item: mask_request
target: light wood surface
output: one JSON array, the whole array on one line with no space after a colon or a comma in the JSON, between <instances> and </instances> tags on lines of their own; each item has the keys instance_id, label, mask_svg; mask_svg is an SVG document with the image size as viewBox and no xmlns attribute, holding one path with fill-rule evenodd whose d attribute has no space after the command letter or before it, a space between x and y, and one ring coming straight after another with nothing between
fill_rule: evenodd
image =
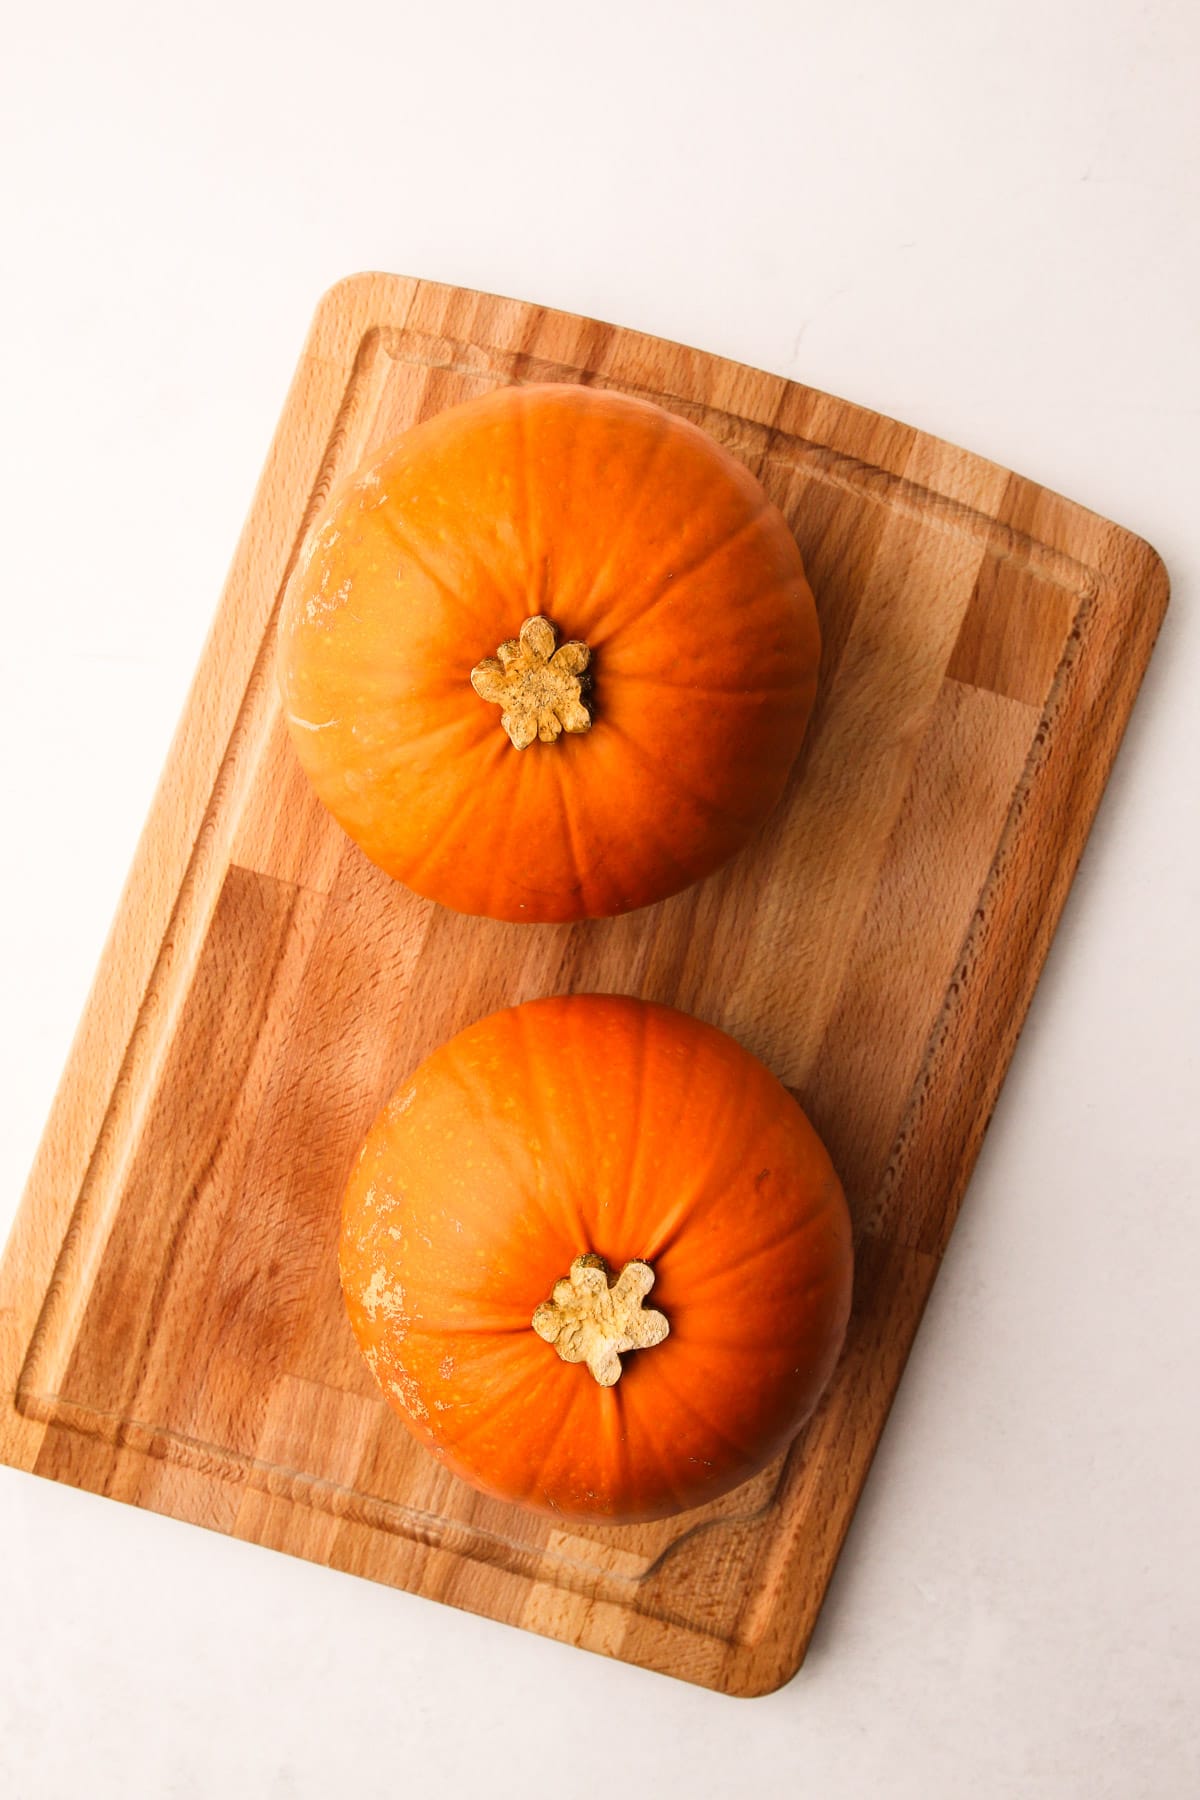
<instances>
[{"instance_id":1,"label":"light wood surface","mask_svg":"<svg viewBox=\"0 0 1200 1800\"><path fill-rule=\"evenodd\" d=\"M1166 605L1166 574L1151 548L1124 530L983 460L829 396L689 349L529 305L395 277L361 276L325 297L306 347L0 1271L0 1455L14 1465L737 1694L763 1693L789 1677L802 1658ZM822 686L808 740L784 803L748 851L715 878L657 908L618 920L542 929L461 918L408 895L367 864L311 798L284 736L273 681L273 618L303 531L334 479L413 421L503 381L581 380L650 396L693 419L753 466L794 525L825 632ZM799 1093L841 1169L856 1222L859 1275L844 1361L820 1410L786 1459L714 1507L651 1527L561 1529L482 1498L445 1475L386 1408L356 1354L339 1296L334 1250L341 1188L363 1133L386 1093L435 1044L487 1010L552 991L635 992L684 1007L730 1031Z\"/></svg>"}]
</instances>

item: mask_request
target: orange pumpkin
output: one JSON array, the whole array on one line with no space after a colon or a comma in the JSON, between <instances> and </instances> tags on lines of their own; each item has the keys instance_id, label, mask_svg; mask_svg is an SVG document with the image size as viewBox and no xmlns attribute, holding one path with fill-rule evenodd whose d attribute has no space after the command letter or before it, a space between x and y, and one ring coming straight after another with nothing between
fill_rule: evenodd
<instances>
[{"instance_id":1,"label":"orange pumpkin","mask_svg":"<svg viewBox=\"0 0 1200 1800\"><path fill-rule=\"evenodd\" d=\"M663 898L710 872L746 842L778 800L812 709L819 652L817 614L787 522L748 470L698 427L645 401L569 385L501 388L417 425L334 495L310 536L282 607L279 672L289 730L317 795L375 863L415 890L460 911L528 922L617 914Z\"/></svg>"},{"instance_id":2,"label":"orange pumpkin","mask_svg":"<svg viewBox=\"0 0 1200 1800\"><path fill-rule=\"evenodd\" d=\"M814 1406L836 1362L849 1315L852 1273L851 1228L843 1193L823 1146L798 1104L764 1066L724 1033L669 1008L628 998L595 995L540 1000L484 1018L432 1053L375 1120L344 1200L340 1270L351 1323L367 1364L411 1431L453 1471L489 1494L561 1516L625 1522L660 1517L714 1498L752 1475L785 1446Z\"/></svg>"}]
</instances>

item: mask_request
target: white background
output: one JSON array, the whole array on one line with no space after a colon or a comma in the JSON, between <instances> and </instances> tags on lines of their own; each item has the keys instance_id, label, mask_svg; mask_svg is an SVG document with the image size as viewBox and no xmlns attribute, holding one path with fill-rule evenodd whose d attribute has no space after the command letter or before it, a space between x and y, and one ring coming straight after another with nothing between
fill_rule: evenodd
<instances>
[{"instance_id":1,"label":"white background","mask_svg":"<svg viewBox=\"0 0 1200 1800\"><path fill-rule=\"evenodd\" d=\"M563 1794L745 1795L1188 1800L1200 1791L1197 1383L1200 1075L1197 1070L1200 304L1200 14L1193 1L917 0L425 4L59 4L7 8L0 34L3 612L0 723L4 800L1 1230L19 1194L313 306L338 276L375 267L513 294L677 338L843 394L995 458L1129 525L1156 543L1174 578L1172 609L803 1673L771 1699L739 1703L7 1470L0 1471L0 1791L25 1797L523 1796L570 1772Z\"/></svg>"}]
</instances>

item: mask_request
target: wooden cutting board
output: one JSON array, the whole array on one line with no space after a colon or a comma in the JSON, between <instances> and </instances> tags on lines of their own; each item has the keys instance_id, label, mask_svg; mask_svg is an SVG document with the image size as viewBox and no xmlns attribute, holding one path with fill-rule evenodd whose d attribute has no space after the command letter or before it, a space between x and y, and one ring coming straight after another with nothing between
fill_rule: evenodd
<instances>
[{"instance_id":1,"label":"wooden cutting board","mask_svg":"<svg viewBox=\"0 0 1200 1800\"><path fill-rule=\"evenodd\" d=\"M1165 569L1144 541L1006 470L828 395L673 344L517 302L389 276L359 276L331 291L314 322L0 1272L0 1454L15 1466L398 1586L734 1694L778 1686L800 1664L1167 602ZM579 381L648 396L694 420L753 468L794 526L818 601L825 645L821 691L806 747L783 804L751 848L713 880L644 913L571 927L509 926L455 916L409 894L373 869L312 800L285 739L272 672L275 610L305 528L333 481L412 422L502 382ZM549 992L623 990L677 1004L729 1030L799 1093L841 1170L857 1226L856 1307L841 1367L818 1413L786 1458L719 1504L646 1528L559 1528L462 1487L410 1439L358 1362L334 1270L340 1191L363 1133L386 1094L437 1043L487 1011Z\"/></svg>"}]
</instances>

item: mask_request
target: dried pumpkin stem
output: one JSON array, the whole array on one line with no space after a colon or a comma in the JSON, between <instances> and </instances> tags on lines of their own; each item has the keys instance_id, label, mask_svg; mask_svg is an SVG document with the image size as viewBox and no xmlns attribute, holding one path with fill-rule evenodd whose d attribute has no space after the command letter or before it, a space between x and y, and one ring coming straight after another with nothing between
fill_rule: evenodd
<instances>
[{"instance_id":1,"label":"dried pumpkin stem","mask_svg":"<svg viewBox=\"0 0 1200 1800\"><path fill-rule=\"evenodd\" d=\"M642 1261L627 1261L619 1276L611 1278L602 1257L590 1252L574 1259L568 1276L556 1282L551 1299L539 1305L532 1317L533 1329L546 1341L554 1345L561 1359L572 1363L585 1362L596 1381L603 1386L613 1386L622 1374L621 1353L662 1343L670 1329L665 1315L641 1305L655 1281L654 1271Z\"/></svg>"},{"instance_id":2,"label":"dried pumpkin stem","mask_svg":"<svg viewBox=\"0 0 1200 1800\"><path fill-rule=\"evenodd\" d=\"M524 749L537 738L544 742L554 742L562 732L579 733L589 730L592 719L583 695L591 655L587 644L571 639L556 648L557 632L551 621L541 615L525 620L518 637L500 644L496 658L485 658L471 672L471 684L482 699L502 707L501 722L515 748Z\"/></svg>"}]
</instances>

